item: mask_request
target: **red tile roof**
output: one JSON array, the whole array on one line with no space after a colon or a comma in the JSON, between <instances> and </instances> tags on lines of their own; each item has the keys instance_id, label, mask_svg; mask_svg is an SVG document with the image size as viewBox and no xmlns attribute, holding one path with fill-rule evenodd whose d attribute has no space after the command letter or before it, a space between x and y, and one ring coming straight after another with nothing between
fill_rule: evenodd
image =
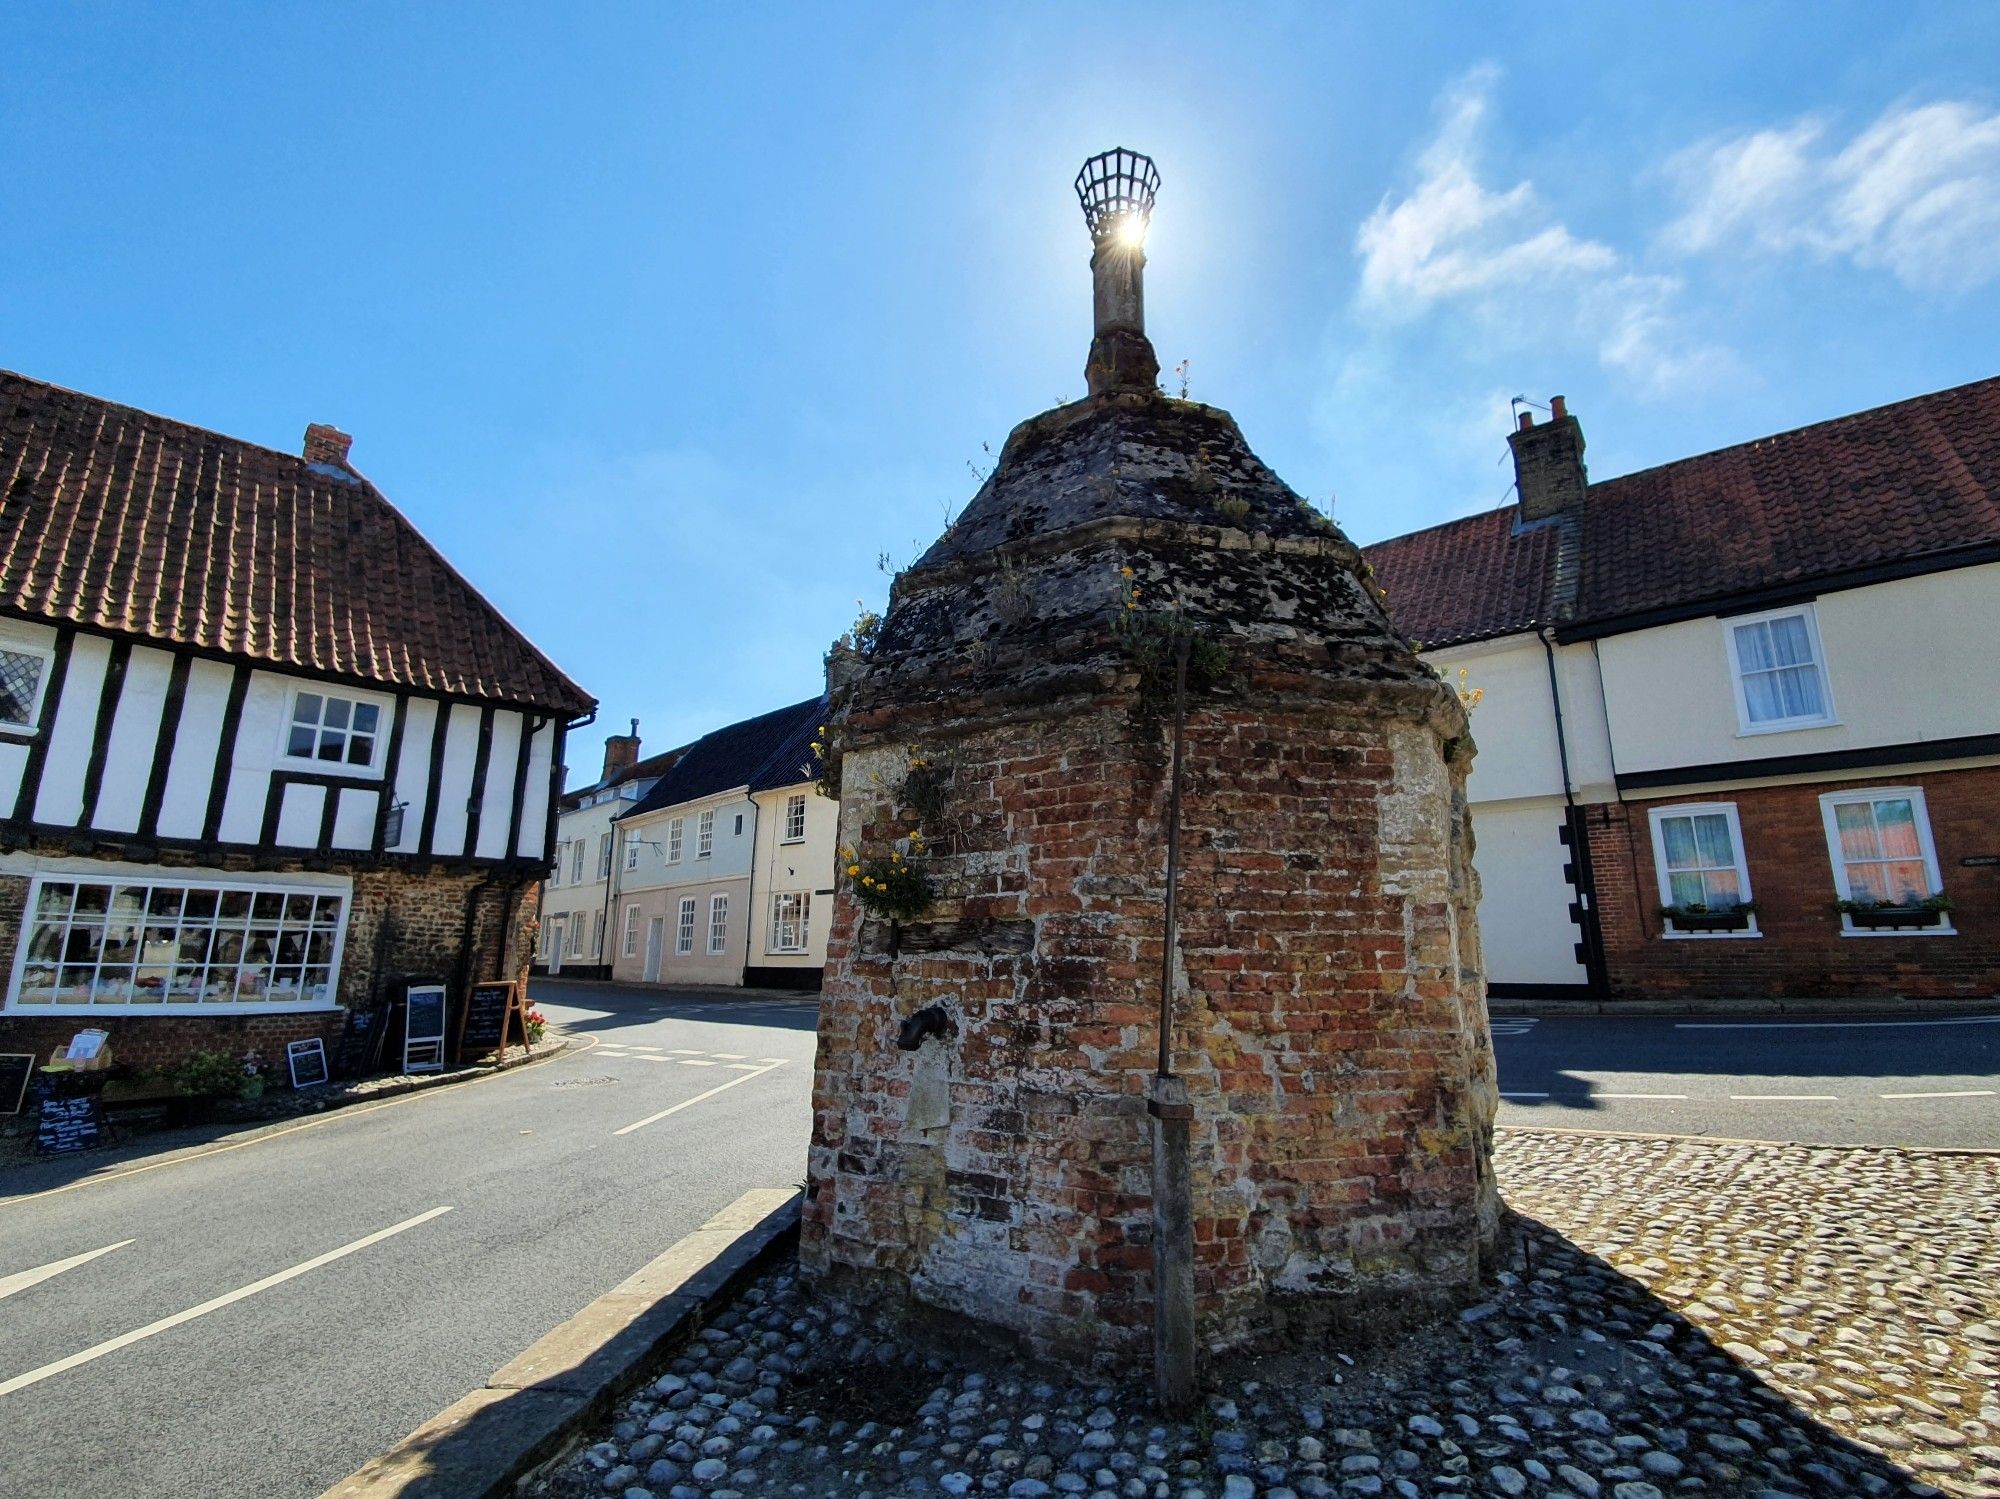
<instances>
[{"instance_id":1,"label":"red tile roof","mask_svg":"<svg viewBox=\"0 0 2000 1499\"><path fill-rule=\"evenodd\" d=\"M1969 562L2000 545L2000 378L1993 378L1813 425L1590 485L1580 513L1520 529L1513 506L1366 547L1399 629L1427 645L1483 639L1556 622L1587 628L1638 615L1729 601L1767 590L1966 554ZM1559 599L1552 558L1563 529L1570 528L1578 561L1573 600Z\"/></svg>"},{"instance_id":2,"label":"red tile roof","mask_svg":"<svg viewBox=\"0 0 2000 1499\"><path fill-rule=\"evenodd\" d=\"M509 623L370 483L351 472L0 371L0 611L199 648L265 665L576 715L595 702Z\"/></svg>"},{"instance_id":3,"label":"red tile roof","mask_svg":"<svg viewBox=\"0 0 2000 1499\"><path fill-rule=\"evenodd\" d=\"M1397 627L1423 647L1438 647L1508 634L1546 622L1559 535L1555 526L1545 523L1517 531L1511 505L1400 537L1364 549Z\"/></svg>"}]
</instances>

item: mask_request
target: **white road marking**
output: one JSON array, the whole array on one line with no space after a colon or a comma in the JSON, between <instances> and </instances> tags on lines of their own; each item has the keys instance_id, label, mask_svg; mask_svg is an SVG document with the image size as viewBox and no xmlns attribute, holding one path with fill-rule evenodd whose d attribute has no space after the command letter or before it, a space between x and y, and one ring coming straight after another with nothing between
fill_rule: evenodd
<instances>
[{"instance_id":1,"label":"white road marking","mask_svg":"<svg viewBox=\"0 0 2000 1499\"><path fill-rule=\"evenodd\" d=\"M626 1042L628 1043L618 1043L627 1049L636 1052L657 1052L664 1049L653 1045Z\"/></svg>"},{"instance_id":2,"label":"white road marking","mask_svg":"<svg viewBox=\"0 0 2000 1499\"><path fill-rule=\"evenodd\" d=\"M764 1069L757 1064L748 1062L730 1062L725 1065L732 1070L747 1071L760 1071Z\"/></svg>"},{"instance_id":3,"label":"white road marking","mask_svg":"<svg viewBox=\"0 0 2000 1499\"><path fill-rule=\"evenodd\" d=\"M1490 1033L1495 1036L1517 1036L1529 1034L1538 1022L1538 1017L1503 1017L1489 1020Z\"/></svg>"},{"instance_id":4,"label":"white road marking","mask_svg":"<svg viewBox=\"0 0 2000 1499\"><path fill-rule=\"evenodd\" d=\"M1590 1096L1606 1099L1673 1101L1686 1101L1689 1095L1674 1093L1598 1092Z\"/></svg>"},{"instance_id":5,"label":"white road marking","mask_svg":"<svg viewBox=\"0 0 2000 1499\"><path fill-rule=\"evenodd\" d=\"M747 1072L694 1097L614 1131L614 1137L626 1135L672 1115L742 1083L752 1080L786 1063L780 1061L753 1072Z\"/></svg>"},{"instance_id":6,"label":"white road marking","mask_svg":"<svg viewBox=\"0 0 2000 1499\"><path fill-rule=\"evenodd\" d=\"M1964 1090L1958 1091L1895 1093L1879 1095L1883 1100L1897 1100L1937 1098L1992 1097L1996 1096L1995 1090Z\"/></svg>"},{"instance_id":7,"label":"white road marking","mask_svg":"<svg viewBox=\"0 0 2000 1499\"><path fill-rule=\"evenodd\" d=\"M1960 1017L1915 1020L1785 1022L1676 1022L1675 1029L1743 1029L1758 1030L1836 1028L1920 1027L1954 1025L2000 1025L2000 1016Z\"/></svg>"},{"instance_id":8,"label":"white road marking","mask_svg":"<svg viewBox=\"0 0 2000 1499\"><path fill-rule=\"evenodd\" d=\"M52 1277L79 1266L135 1241L128 1239L101 1248L83 1253L39 1267L0 1278L0 1299L4 1299Z\"/></svg>"},{"instance_id":9,"label":"white road marking","mask_svg":"<svg viewBox=\"0 0 2000 1499\"><path fill-rule=\"evenodd\" d=\"M719 1065L713 1061L692 1057L679 1057L671 1059L683 1065L706 1067Z\"/></svg>"},{"instance_id":10,"label":"white road marking","mask_svg":"<svg viewBox=\"0 0 2000 1499\"><path fill-rule=\"evenodd\" d=\"M671 1049L671 1055L685 1055L698 1056L705 1054L698 1049L684 1048Z\"/></svg>"},{"instance_id":11,"label":"white road marking","mask_svg":"<svg viewBox=\"0 0 2000 1499\"><path fill-rule=\"evenodd\" d=\"M681 1060L676 1058L661 1056L646 1055L640 1054L633 1059L662 1064L668 1064Z\"/></svg>"},{"instance_id":12,"label":"white road marking","mask_svg":"<svg viewBox=\"0 0 2000 1499\"><path fill-rule=\"evenodd\" d=\"M747 1060L746 1054L715 1053L710 1053L710 1055L719 1059L730 1061L740 1061Z\"/></svg>"},{"instance_id":13,"label":"white road marking","mask_svg":"<svg viewBox=\"0 0 2000 1499\"><path fill-rule=\"evenodd\" d=\"M1732 1101L1839 1101L1836 1095L1728 1095Z\"/></svg>"},{"instance_id":14,"label":"white road marking","mask_svg":"<svg viewBox=\"0 0 2000 1499\"><path fill-rule=\"evenodd\" d=\"M451 1211L451 1206L440 1206L252 1283L0 1383L0 1398L257 1294L399 1234Z\"/></svg>"},{"instance_id":15,"label":"white road marking","mask_svg":"<svg viewBox=\"0 0 2000 1499\"><path fill-rule=\"evenodd\" d=\"M1502 1091L1500 1097L1504 1099L1547 1099L1550 1095L1546 1092L1512 1092Z\"/></svg>"}]
</instances>

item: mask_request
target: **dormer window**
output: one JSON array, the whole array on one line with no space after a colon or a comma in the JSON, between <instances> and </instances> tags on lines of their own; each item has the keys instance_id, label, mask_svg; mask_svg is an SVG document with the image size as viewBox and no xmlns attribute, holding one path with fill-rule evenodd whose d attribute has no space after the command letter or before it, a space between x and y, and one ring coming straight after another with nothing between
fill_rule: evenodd
<instances>
[{"instance_id":1,"label":"dormer window","mask_svg":"<svg viewBox=\"0 0 2000 1499\"><path fill-rule=\"evenodd\" d=\"M285 748L286 757L294 761L309 761L321 766L366 769L375 768L381 736L383 710L378 702L317 691L299 690L294 695Z\"/></svg>"}]
</instances>

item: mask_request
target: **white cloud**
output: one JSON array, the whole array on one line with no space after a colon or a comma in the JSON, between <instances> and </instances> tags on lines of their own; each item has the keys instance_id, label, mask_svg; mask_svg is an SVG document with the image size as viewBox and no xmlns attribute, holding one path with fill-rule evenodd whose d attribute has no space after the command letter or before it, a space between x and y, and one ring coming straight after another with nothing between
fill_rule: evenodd
<instances>
[{"instance_id":1,"label":"white cloud","mask_svg":"<svg viewBox=\"0 0 2000 1499\"><path fill-rule=\"evenodd\" d=\"M1863 267L1886 270L1916 290L1962 291L2000 276L2000 114L1960 101L1893 106L1843 145L1824 120L1810 116L1783 127L1712 139L1679 152L1667 165L1684 209L1662 235L1663 246L1686 255L1748 247L1771 253L1803 253L1822 259L1844 257Z\"/></svg>"},{"instance_id":2,"label":"white cloud","mask_svg":"<svg viewBox=\"0 0 2000 1499\"><path fill-rule=\"evenodd\" d=\"M1728 356L1688 337L1676 315L1679 278L1638 270L1627 256L1601 240L1578 235L1554 215L1528 179L1497 188L1482 180L1482 148L1497 71L1488 65L1469 73L1440 96L1438 130L1417 159L1418 182L1406 195L1386 197L1360 226L1355 247L1362 266L1356 309L1373 321L1409 321L1446 305L1477 328L1487 345L1580 346L1642 387L1661 395L1715 375Z\"/></svg>"}]
</instances>

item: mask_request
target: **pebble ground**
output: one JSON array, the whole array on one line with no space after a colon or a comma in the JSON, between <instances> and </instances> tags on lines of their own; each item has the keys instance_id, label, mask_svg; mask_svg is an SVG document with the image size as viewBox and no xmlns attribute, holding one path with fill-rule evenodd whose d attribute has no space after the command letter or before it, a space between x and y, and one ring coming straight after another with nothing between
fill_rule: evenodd
<instances>
[{"instance_id":1,"label":"pebble ground","mask_svg":"<svg viewBox=\"0 0 2000 1499\"><path fill-rule=\"evenodd\" d=\"M1671 1495L1819 1496L1945 1494L2000 1499L2000 1156L1732 1143L1503 1129L1496 1159L1512 1216L1510 1260L1485 1299L1454 1320L1384 1349L1226 1358L1208 1372L1205 1406L1190 1422L1165 1422L1150 1410L1144 1386L983 1354L973 1338L926 1348L884 1338L858 1314L811 1293L788 1267L765 1274L619 1408L595 1441L538 1483L546 1499L747 1499L751 1496L1089 1495L1136 1499L1318 1499L1322 1496L1532 1495L1550 1499L1662 1499Z\"/></svg>"}]
</instances>

